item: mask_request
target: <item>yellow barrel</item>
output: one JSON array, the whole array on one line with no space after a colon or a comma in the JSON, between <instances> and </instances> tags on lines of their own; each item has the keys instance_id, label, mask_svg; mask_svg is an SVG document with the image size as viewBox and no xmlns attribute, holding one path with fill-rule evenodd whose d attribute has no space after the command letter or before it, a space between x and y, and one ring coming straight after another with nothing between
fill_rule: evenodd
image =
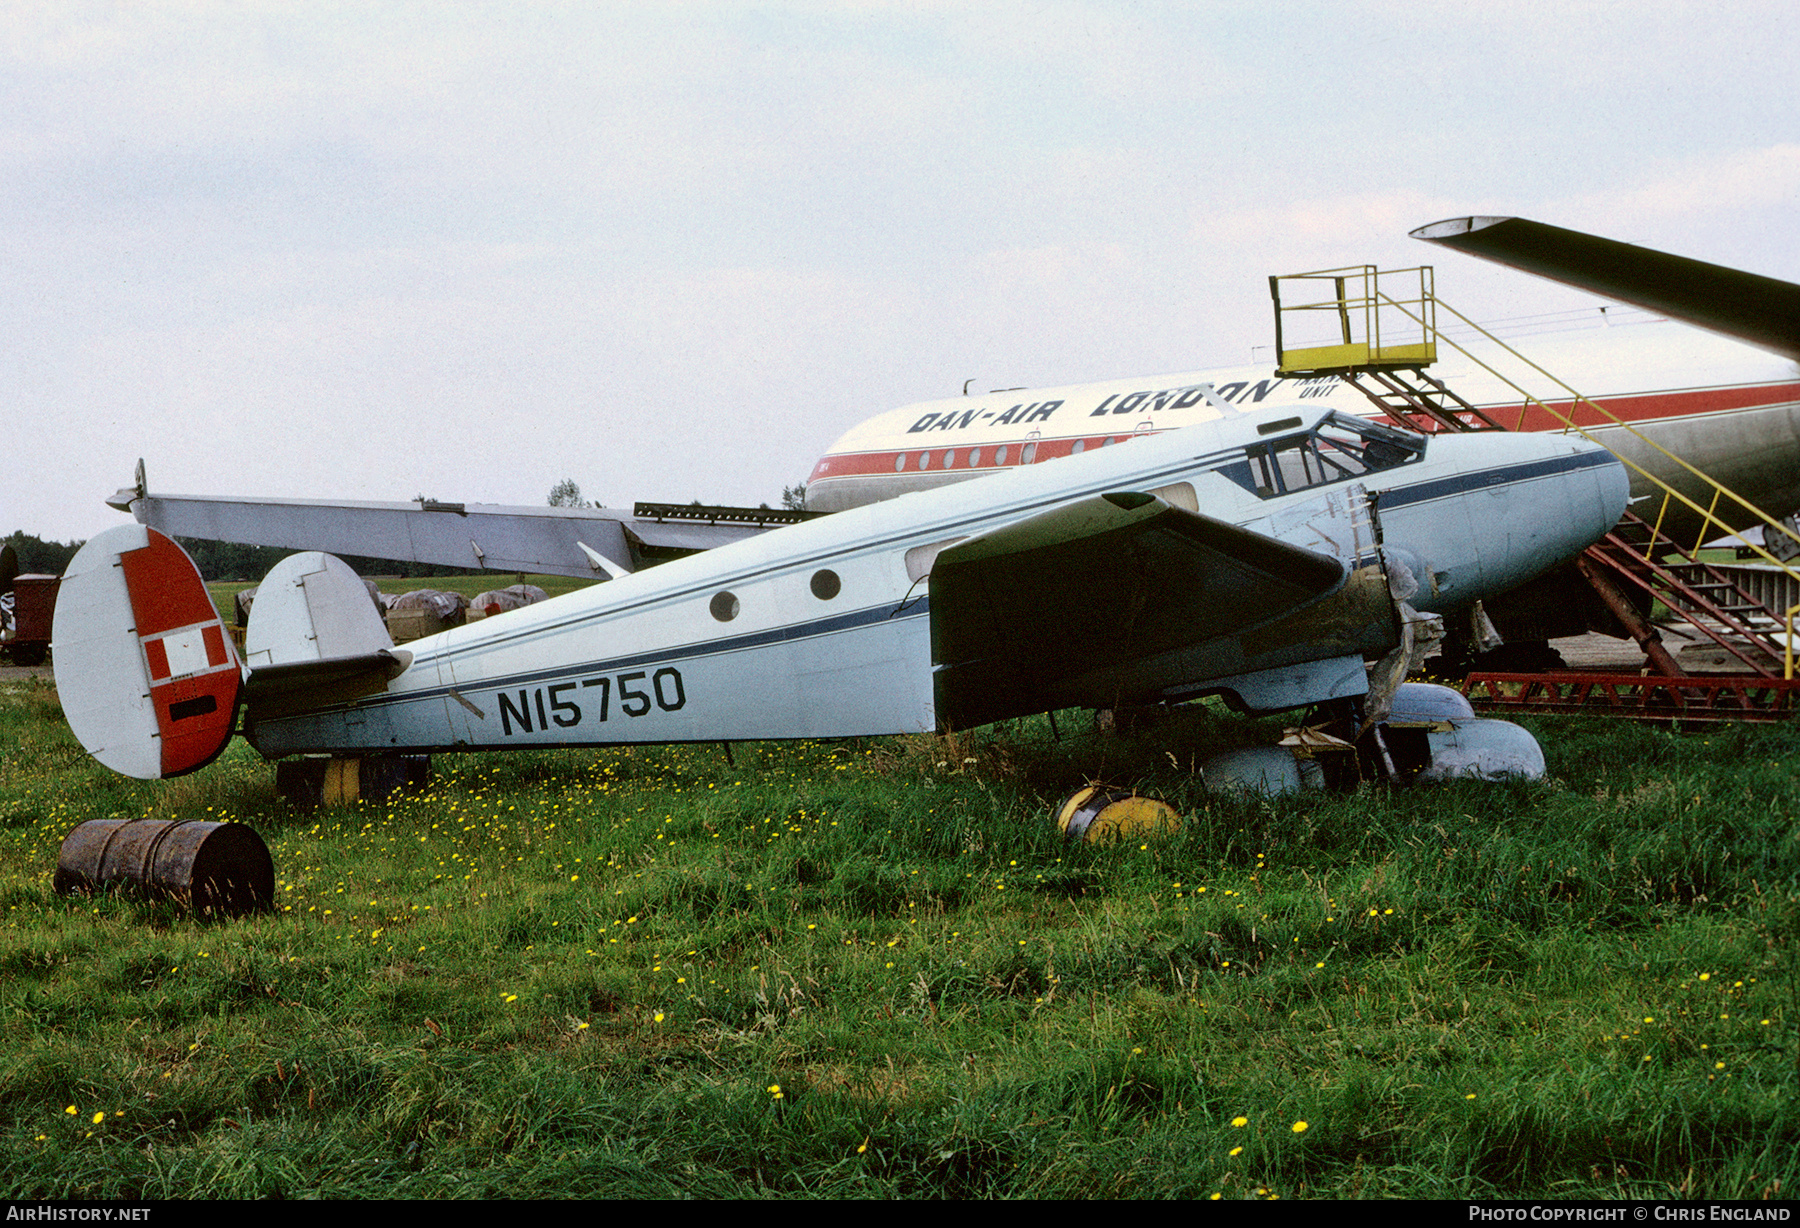
<instances>
[{"instance_id":1,"label":"yellow barrel","mask_svg":"<svg viewBox=\"0 0 1800 1228\"><path fill-rule=\"evenodd\" d=\"M1167 804L1122 790L1093 785L1079 790L1066 801L1058 813L1057 825L1069 842L1109 843L1122 839L1161 838L1179 832L1181 825L1179 817Z\"/></svg>"}]
</instances>

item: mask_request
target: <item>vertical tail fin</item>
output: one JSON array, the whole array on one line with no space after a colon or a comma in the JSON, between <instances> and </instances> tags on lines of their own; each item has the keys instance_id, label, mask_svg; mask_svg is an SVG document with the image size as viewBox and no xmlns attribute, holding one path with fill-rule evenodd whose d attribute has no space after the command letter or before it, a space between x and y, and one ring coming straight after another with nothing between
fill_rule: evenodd
<instances>
[{"instance_id":1,"label":"vertical tail fin","mask_svg":"<svg viewBox=\"0 0 1800 1228\"><path fill-rule=\"evenodd\" d=\"M155 530L136 524L110 529L89 540L70 563L59 590L54 619L55 674L59 695L72 731L94 757L113 770L142 780L186 774L208 764L222 751L232 735L242 674L237 652L194 564L177 543Z\"/></svg>"}]
</instances>

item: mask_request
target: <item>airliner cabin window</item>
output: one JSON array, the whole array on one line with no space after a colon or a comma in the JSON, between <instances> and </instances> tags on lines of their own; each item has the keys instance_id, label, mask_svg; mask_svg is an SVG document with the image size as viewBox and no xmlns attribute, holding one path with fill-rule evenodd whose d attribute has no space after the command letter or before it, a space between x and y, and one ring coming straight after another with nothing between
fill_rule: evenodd
<instances>
[{"instance_id":1,"label":"airliner cabin window","mask_svg":"<svg viewBox=\"0 0 1800 1228\"><path fill-rule=\"evenodd\" d=\"M1422 435L1333 412L1322 420L1310 431L1248 446L1241 461L1229 462L1217 471L1264 499L1313 487L1356 479L1423 459L1426 441Z\"/></svg>"}]
</instances>

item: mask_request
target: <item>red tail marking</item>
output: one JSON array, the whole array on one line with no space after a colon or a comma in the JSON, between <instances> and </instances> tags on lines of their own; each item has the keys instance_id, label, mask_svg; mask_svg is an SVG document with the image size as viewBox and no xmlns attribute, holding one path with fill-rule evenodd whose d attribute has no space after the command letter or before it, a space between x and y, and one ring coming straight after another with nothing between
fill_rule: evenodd
<instances>
[{"instance_id":1,"label":"red tail marking","mask_svg":"<svg viewBox=\"0 0 1800 1228\"><path fill-rule=\"evenodd\" d=\"M149 675L160 740L161 769L165 777L191 771L212 761L228 742L233 730L240 675L237 658L196 567L177 543L153 529L148 531L148 546L119 555ZM189 646L193 629L199 629L206 667L197 670L194 649L185 646L179 653L185 676L173 679L169 650L161 636L181 628Z\"/></svg>"},{"instance_id":2,"label":"red tail marking","mask_svg":"<svg viewBox=\"0 0 1800 1228\"><path fill-rule=\"evenodd\" d=\"M120 558L139 636L146 638L177 628L219 620L218 615L191 560L175 542L158 532L150 529L148 547L121 554Z\"/></svg>"}]
</instances>

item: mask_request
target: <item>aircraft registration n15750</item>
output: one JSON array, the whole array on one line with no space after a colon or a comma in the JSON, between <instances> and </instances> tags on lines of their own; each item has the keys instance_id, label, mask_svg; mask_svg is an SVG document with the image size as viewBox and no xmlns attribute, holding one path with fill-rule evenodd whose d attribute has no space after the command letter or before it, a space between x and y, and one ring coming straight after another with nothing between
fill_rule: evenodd
<instances>
[{"instance_id":1,"label":"aircraft registration n15750","mask_svg":"<svg viewBox=\"0 0 1800 1228\"><path fill-rule=\"evenodd\" d=\"M522 610L394 648L361 583L334 557L313 552L289 557L265 581L239 662L190 562L156 530L132 523L95 536L67 569L54 628L59 687L73 732L106 765L143 779L176 775L209 762L238 727L264 756L863 735L960 728L1061 707L1176 701L1218 692L1245 711L1273 711L1361 696L1370 688L1364 659L1399 650L1415 612L1446 613L1507 589L1578 553L1610 529L1626 506L1626 471L1609 453L1583 440L1544 434L1419 435L1306 403L1241 408L1215 396L1217 420L838 513L688 556Z\"/></svg>"}]
</instances>

